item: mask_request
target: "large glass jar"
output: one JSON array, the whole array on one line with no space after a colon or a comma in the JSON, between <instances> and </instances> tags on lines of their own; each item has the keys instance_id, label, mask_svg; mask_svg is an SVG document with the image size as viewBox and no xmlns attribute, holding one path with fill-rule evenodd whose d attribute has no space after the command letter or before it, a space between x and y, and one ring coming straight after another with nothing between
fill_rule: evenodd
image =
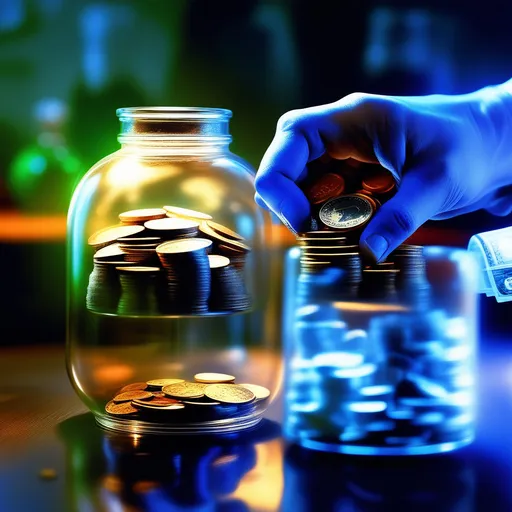
<instances>
[{"instance_id":1,"label":"large glass jar","mask_svg":"<svg viewBox=\"0 0 512 512\"><path fill-rule=\"evenodd\" d=\"M385 263L366 269L357 253L351 252L338 255L331 265L321 261L311 263L313 251L298 247L290 250L286 259L284 324L285 376L285 434L288 440L310 449L360 455L420 455L450 451L469 444L474 439L477 317L476 287L478 276L476 263L471 254L461 249L442 247L401 246Z\"/></svg>"},{"instance_id":2,"label":"large glass jar","mask_svg":"<svg viewBox=\"0 0 512 512\"><path fill-rule=\"evenodd\" d=\"M117 111L121 123L120 150L101 160L84 176L73 196L68 219L68 263L69 305L67 360L70 379L80 397L104 428L135 433L229 433L257 425L280 383L280 360L276 353L275 287L271 287L273 276L270 216L254 204L253 171L248 163L229 151L229 110L209 108L154 108L124 108Z\"/></svg>"}]
</instances>

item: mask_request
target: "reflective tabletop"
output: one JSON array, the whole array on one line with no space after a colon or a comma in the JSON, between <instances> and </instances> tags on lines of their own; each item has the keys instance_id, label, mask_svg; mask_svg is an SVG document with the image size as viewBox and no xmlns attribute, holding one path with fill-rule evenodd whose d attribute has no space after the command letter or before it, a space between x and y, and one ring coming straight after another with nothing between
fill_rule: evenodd
<instances>
[{"instance_id":1,"label":"reflective tabletop","mask_svg":"<svg viewBox=\"0 0 512 512\"><path fill-rule=\"evenodd\" d=\"M64 350L60 346L0 349L0 511L67 511L220 511L224 512L281 510L286 512L327 511L402 511L499 512L512 510L512 349L512 341L488 336L480 343L479 380L479 411L476 441L470 446L451 454L417 457L364 457L328 454L306 450L286 443L281 436L282 403L279 397L269 408L266 419L256 429L237 436L218 438L153 437L127 436L101 430L76 396L69 383L64 366Z\"/></svg>"}]
</instances>

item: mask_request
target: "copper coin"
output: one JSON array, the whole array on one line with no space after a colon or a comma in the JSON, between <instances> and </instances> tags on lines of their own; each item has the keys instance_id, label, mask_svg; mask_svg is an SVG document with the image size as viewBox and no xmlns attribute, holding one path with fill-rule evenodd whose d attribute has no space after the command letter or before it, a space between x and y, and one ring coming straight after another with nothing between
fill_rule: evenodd
<instances>
[{"instance_id":1,"label":"copper coin","mask_svg":"<svg viewBox=\"0 0 512 512\"><path fill-rule=\"evenodd\" d=\"M142 223L150 220L162 218L166 218L166 211L161 208L150 208L146 209L138 209L125 212L119 214L119 219L124 223Z\"/></svg>"},{"instance_id":2,"label":"copper coin","mask_svg":"<svg viewBox=\"0 0 512 512\"><path fill-rule=\"evenodd\" d=\"M172 206L164 206L163 208L171 218L175 216L178 217L203 221L207 221L212 220L212 216L208 214L201 212L193 210L180 207Z\"/></svg>"},{"instance_id":3,"label":"copper coin","mask_svg":"<svg viewBox=\"0 0 512 512\"><path fill-rule=\"evenodd\" d=\"M306 193L308 200L313 204L319 204L324 202L343 193L345 186L345 182L342 176L334 173L327 173L312 185Z\"/></svg>"},{"instance_id":4,"label":"copper coin","mask_svg":"<svg viewBox=\"0 0 512 512\"><path fill-rule=\"evenodd\" d=\"M174 398L199 398L204 396L204 391L208 384L186 382L181 383L173 384L163 387L162 391L166 396Z\"/></svg>"},{"instance_id":5,"label":"copper coin","mask_svg":"<svg viewBox=\"0 0 512 512\"><path fill-rule=\"evenodd\" d=\"M111 226L98 231L89 237L88 244L96 248L113 242L120 238L129 237L140 233L146 229L142 226L134 225L114 225L116 226Z\"/></svg>"},{"instance_id":6,"label":"copper coin","mask_svg":"<svg viewBox=\"0 0 512 512\"><path fill-rule=\"evenodd\" d=\"M112 399L116 403L126 402L131 401L137 399L148 399L152 398L152 393L147 391L137 390L132 390L134 391L129 391L121 393L117 395Z\"/></svg>"},{"instance_id":7,"label":"copper coin","mask_svg":"<svg viewBox=\"0 0 512 512\"><path fill-rule=\"evenodd\" d=\"M197 382L209 384L222 383L232 383L235 381L235 377L231 375L219 373L199 373L194 376L194 380Z\"/></svg>"},{"instance_id":8,"label":"copper coin","mask_svg":"<svg viewBox=\"0 0 512 512\"><path fill-rule=\"evenodd\" d=\"M136 406L141 406L143 407L147 405L153 407L164 407L177 404L180 404L180 402L174 399L163 396L164 397L154 397L150 400L142 400L138 399L132 400L132 405Z\"/></svg>"},{"instance_id":9,"label":"copper coin","mask_svg":"<svg viewBox=\"0 0 512 512\"><path fill-rule=\"evenodd\" d=\"M227 227L223 225L216 222L210 220L205 223L215 231L222 235L235 240L244 241L244 237Z\"/></svg>"},{"instance_id":10,"label":"copper coin","mask_svg":"<svg viewBox=\"0 0 512 512\"><path fill-rule=\"evenodd\" d=\"M137 409L132 406L130 402L116 403L111 401L106 404L105 409L108 414L123 416L132 415L138 412Z\"/></svg>"},{"instance_id":11,"label":"copper coin","mask_svg":"<svg viewBox=\"0 0 512 512\"><path fill-rule=\"evenodd\" d=\"M240 241L229 238L219 233L213 229L206 223L201 223L199 229L203 234L221 244L234 251L250 252L250 247Z\"/></svg>"},{"instance_id":12,"label":"copper coin","mask_svg":"<svg viewBox=\"0 0 512 512\"><path fill-rule=\"evenodd\" d=\"M147 384L144 382L137 382L135 383L129 384L123 387L119 390L118 394L129 391L141 390L145 390L147 388Z\"/></svg>"},{"instance_id":13,"label":"copper coin","mask_svg":"<svg viewBox=\"0 0 512 512\"><path fill-rule=\"evenodd\" d=\"M240 404L249 403L255 400L255 394L250 390L244 387L234 384L212 384L207 386L204 392L205 395L212 400L223 403L236 404Z\"/></svg>"},{"instance_id":14,"label":"copper coin","mask_svg":"<svg viewBox=\"0 0 512 512\"><path fill-rule=\"evenodd\" d=\"M184 379L174 378L164 378L160 379L156 379L150 380L146 382L147 385L153 387L159 387L161 388L168 385L184 382Z\"/></svg>"},{"instance_id":15,"label":"copper coin","mask_svg":"<svg viewBox=\"0 0 512 512\"><path fill-rule=\"evenodd\" d=\"M135 405L139 409L157 411L177 411L185 409L185 405L177 401L174 403L166 405L152 405L152 400L145 403L141 401ZM133 401L132 404L136 404Z\"/></svg>"},{"instance_id":16,"label":"copper coin","mask_svg":"<svg viewBox=\"0 0 512 512\"><path fill-rule=\"evenodd\" d=\"M394 178L390 172L381 168L377 168L365 172L362 181L362 185L363 189L376 194L384 194L390 192L394 188L395 184Z\"/></svg>"}]
</instances>

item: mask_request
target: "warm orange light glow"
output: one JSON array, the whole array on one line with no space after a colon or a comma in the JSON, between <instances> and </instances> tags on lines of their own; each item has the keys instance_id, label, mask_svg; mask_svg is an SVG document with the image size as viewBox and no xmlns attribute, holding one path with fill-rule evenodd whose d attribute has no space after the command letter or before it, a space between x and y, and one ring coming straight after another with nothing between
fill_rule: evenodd
<instances>
[{"instance_id":1,"label":"warm orange light glow","mask_svg":"<svg viewBox=\"0 0 512 512\"><path fill-rule=\"evenodd\" d=\"M14 243L17 242L37 242L60 241L65 240L66 234L66 215L53 215L27 216L17 212L5 212L0 214L0 242Z\"/></svg>"},{"instance_id":2,"label":"warm orange light glow","mask_svg":"<svg viewBox=\"0 0 512 512\"><path fill-rule=\"evenodd\" d=\"M333 305L336 308L345 311L372 312L406 312L410 310L410 308L404 306L391 304L369 303L357 302L334 302Z\"/></svg>"}]
</instances>

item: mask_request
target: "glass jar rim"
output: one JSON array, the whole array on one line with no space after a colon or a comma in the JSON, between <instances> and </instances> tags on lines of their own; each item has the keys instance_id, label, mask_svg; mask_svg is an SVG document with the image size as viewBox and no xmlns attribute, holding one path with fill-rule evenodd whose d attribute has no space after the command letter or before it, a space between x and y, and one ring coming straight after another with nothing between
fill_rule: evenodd
<instances>
[{"instance_id":1,"label":"glass jar rim","mask_svg":"<svg viewBox=\"0 0 512 512\"><path fill-rule=\"evenodd\" d=\"M189 120L193 121L208 120L226 120L232 117L232 111L227 109L212 107L190 107L168 106L157 106L153 107L126 107L117 109L116 114L120 120L140 119L141 120L181 120Z\"/></svg>"}]
</instances>

